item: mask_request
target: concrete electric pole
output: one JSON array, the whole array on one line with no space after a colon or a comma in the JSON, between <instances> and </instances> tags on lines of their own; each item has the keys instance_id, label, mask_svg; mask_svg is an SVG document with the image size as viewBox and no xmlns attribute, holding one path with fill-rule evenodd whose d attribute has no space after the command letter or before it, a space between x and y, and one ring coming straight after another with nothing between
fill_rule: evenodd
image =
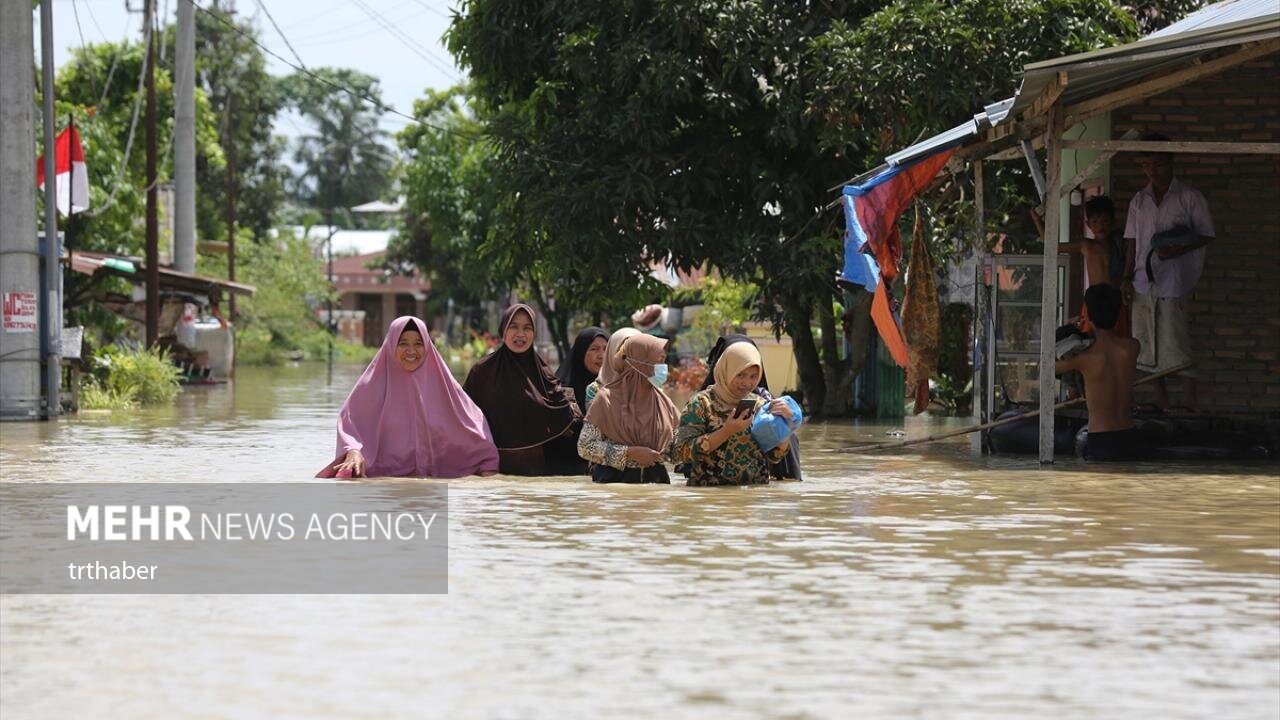
<instances>
[{"instance_id":1,"label":"concrete electric pole","mask_svg":"<svg viewBox=\"0 0 1280 720\"><path fill-rule=\"evenodd\" d=\"M34 106L34 36L30 2L0 2L0 258L0 298L3 302L3 325L0 329L0 420L36 420L40 413L40 347L36 312L39 287L39 261L35 212L36 202Z\"/></svg>"}]
</instances>

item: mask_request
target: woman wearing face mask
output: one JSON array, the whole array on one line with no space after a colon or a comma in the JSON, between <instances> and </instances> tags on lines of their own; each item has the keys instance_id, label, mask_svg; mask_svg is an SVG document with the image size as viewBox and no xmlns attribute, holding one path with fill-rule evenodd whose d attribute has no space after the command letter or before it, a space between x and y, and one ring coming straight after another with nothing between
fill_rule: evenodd
<instances>
[{"instance_id":1,"label":"woman wearing face mask","mask_svg":"<svg viewBox=\"0 0 1280 720\"><path fill-rule=\"evenodd\" d=\"M649 335L619 332L613 337L621 337L614 352L606 355L605 365L610 371L601 373L601 385L590 406L578 444L578 453L592 464L592 480L599 483L671 483L663 461L668 461L678 418L677 408L660 388L666 381L667 367L663 361L669 341Z\"/></svg>"},{"instance_id":2,"label":"woman wearing face mask","mask_svg":"<svg viewBox=\"0 0 1280 720\"><path fill-rule=\"evenodd\" d=\"M714 385L693 395L683 413L676 435L673 456L676 463L690 463L688 484L692 486L766 484L770 478L770 465L784 459L789 449L789 439L766 454L751 436L749 429L754 416L765 404L776 415L791 419L790 408L781 400L768 401L753 392L758 386L763 368L759 352L750 342L726 345L714 369Z\"/></svg>"},{"instance_id":3,"label":"woman wearing face mask","mask_svg":"<svg viewBox=\"0 0 1280 720\"><path fill-rule=\"evenodd\" d=\"M316 475L325 478L345 478L379 476L452 478L476 474L492 474L498 470L498 456L490 429L481 411L462 390L431 343L424 323L416 317L402 316L393 321L381 347L342 406L338 419L336 459Z\"/></svg>"},{"instance_id":4,"label":"woman wearing face mask","mask_svg":"<svg viewBox=\"0 0 1280 720\"><path fill-rule=\"evenodd\" d=\"M526 304L515 304L504 313L501 324L502 345L472 368L463 386L465 391L483 412L489 423L499 452L501 473L518 475L564 475L585 474L585 463L577 456L573 436L581 420L581 412L542 358L533 349L535 330L533 309Z\"/></svg>"}]
</instances>

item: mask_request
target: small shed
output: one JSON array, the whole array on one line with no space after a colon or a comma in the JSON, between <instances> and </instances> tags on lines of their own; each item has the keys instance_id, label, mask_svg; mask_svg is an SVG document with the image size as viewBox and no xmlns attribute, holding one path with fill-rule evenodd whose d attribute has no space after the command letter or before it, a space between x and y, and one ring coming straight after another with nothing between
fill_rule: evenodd
<instances>
[{"instance_id":1,"label":"small shed","mask_svg":"<svg viewBox=\"0 0 1280 720\"><path fill-rule=\"evenodd\" d=\"M1038 338L1052 338L1060 321L1059 243L1071 233L1069 195L1089 185L1115 198L1122 228L1129 199L1146 184L1132 152L1177 152L1177 176L1205 194L1215 221L1216 238L1208 248L1205 269L1191 299L1192 339L1205 409L1221 413L1266 415L1280 412L1280 162L1280 5L1274 0L1225 0L1197 11L1177 23L1130 44L1035 63L1024 68L1021 85L1012 97L993 103L962 124L888 156L883 165L849 182L853 183L948 151L952 155L939 175L972 172L977 193L979 247L985 239L981 193L984 161L1027 161L1046 205ZM1053 462L1054 403L1057 396L1054 343L1037 341L1041 463ZM1145 131L1158 131L1174 139L1169 142L1142 142L1135 138Z\"/></svg>"}]
</instances>

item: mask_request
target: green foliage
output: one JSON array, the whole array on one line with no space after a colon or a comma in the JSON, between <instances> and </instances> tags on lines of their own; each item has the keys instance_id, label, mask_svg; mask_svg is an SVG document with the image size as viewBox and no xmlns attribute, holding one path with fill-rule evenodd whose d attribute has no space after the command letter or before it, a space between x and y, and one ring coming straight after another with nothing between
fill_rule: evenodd
<instances>
[{"instance_id":1,"label":"green foliage","mask_svg":"<svg viewBox=\"0 0 1280 720\"><path fill-rule=\"evenodd\" d=\"M284 97L276 80L267 73L265 53L250 39L259 36L256 27L237 17L233 8L215 5L195 14L196 36L197 84L208 98L208 107L216 122L216 136L223 156L219 158L204 154L197 155L198 225L201 238L222 240L226 235L228 192L234 192L237 226L249 228L258 240L272 228L284 197L284 182L287 172L281 160L285 147L284 139L271 133Z\"/></svg>"},{"instance_id":2,"label":"green foliage","mask_svg":"<svg viewBox=\"0 0 1280 720\"><path fill-rule=\"evenodd\" d=\"M855 25L838 23L814 44L809 73L825 79L814 96L834 131L826 139L836 147L851 136L880 156L912 143L921 132L939 132L972 115L977 109L1014 93L1017 75L1025 65L1054 57L1118 44L1136 37L1134 20L1111 0L963 0L956 2L895 0Z\"/></svg>"},{"instance_id":3,"label":"green foliage","mask_svg":"<svg viewBox=\"0 0 1280 720\"><path fill-rule=\"evenodd\" d=\"M314 312L325 300L330 290L322 265L316 258L309 242L288 232L280 232L276 238L256 243L246 237L237 242L238 281L256 286L257 292L251 298L237 298L237 361L247 364L275 364L292 354L303 353L313 357L322 356L327 347L327 333Z\"/></svg>"},{"instance_id":4,"label":"green foliage","mask_svg":"<svg viewBox=\"0 0 1280 720\"><path fill-rule=\"evenodd\" d=\"M644 0L549 0L537 4L505 0L469 0L454 19L446 40L471 79L471 103L492 147L491 179L502 216L502 240L488 259L497 274L519 269L535 289L554 285L557 301L586 302L642 284L654 259L688 269L710 262L726 276L758 283L757 311L793 336L804 389L819 407L827 380L844 384L832 303L842 244L839 217L821 210L832 198L829 189L922 134L941 131L1015 90L1015 77L1026 63L1133 39L1138 27L1123 8L1110 0L920 0L778 3L765 0L692 0L659 4ZM994 183L1016 189L1010 208L1030 195L1025 173L993 170ZM811 325L816 313L824 349L819 355ZM958 227L962 220L938 218L937 227Z\"/></svg>"},{"instance_id":5,"label":"green foliage","mask_svg":"<svg viewBox=\"0 0 1280 720\"><path fill-rule=\"evenodd\" d=\"M1145 35L1163 28L1183 18L1188 14L1210 3L1205 0L1138 0L1134 2L1123 2L1122 6L1135 20L1141 35Z\"/></svg>"},{"instance_id":6,"label":"green foliage","mask_svg":"<svg viewBox=\"0 0 1280 720\"><path fill-rule=\"evenodd\" d=\"M87 376L82 383L79 398L81 410L129 410L136 407L137 403L132 395L123 395L116 391L105 388L95 379Z\"/></svg>"},{"instance_id":7,"label":"green foliage","mask_svg":"<svg viewBox=\"0 0 1280 720\"><path fill-rule=\"evenodd\" d=\"M348 226L352 220L346 208L383 196L390 186L393 157L384 142L386 133L378 127L379 111L366 98L381 106L380 91L376 78L351 69L313 68L310 74L297 73L283 79L280 86L288 106L300 113L313 127L313 133L299 137L293 159L303 167L303 173L296 178L293 193L297 200L322 212L330 224L340 221ZM337 88L349 88L351 93Z\"/></svg>"},{"instance_id":8,"label":"green foliage","mask_svg":"<svg viewBox=\"0 0 1280 720\"><path fill-rule=\"evenodd\" d=\"M466 108L463 87L443 92L427 91L427 98L415 102L414 113L424 123L406 127L397 138L405 156L402 183L405 196L402 230L393 241L390 256L397 260L410 260L429 275L436 294L444 293L460 304L477 303L514 284L517 278L495 271L488 238L501 235L500 197L490 179L494 158L492 145L482 136L482 128Z\"/></svg>"},{"instance_id":9,"label":"green foliage","mask_svg":"<svg viewBox=\"0 0 1280 720\"><path fill-rule=\"evenodd\" d=\"M90 383L94 388L93 403L105 403L106 407L126 406L134 401L144 406L171 403L180 389L180 371L171 361L167 352L160 349L136 349L109 344L94 357L95 373Z\"/></svg>"},{"instance_id":10,"label":"green foliage","mask_svg":"<svg viewBox=\"0 0 1280 720\"><path fill-rule=\"evenodd\" d=\"M753 315L754 301L760 290L753 283L724 278L707 277L702 286L703 307L692 323L696 327L705 327L716 331L716 335L739 330Z\"/></svg>"}]
</instances>

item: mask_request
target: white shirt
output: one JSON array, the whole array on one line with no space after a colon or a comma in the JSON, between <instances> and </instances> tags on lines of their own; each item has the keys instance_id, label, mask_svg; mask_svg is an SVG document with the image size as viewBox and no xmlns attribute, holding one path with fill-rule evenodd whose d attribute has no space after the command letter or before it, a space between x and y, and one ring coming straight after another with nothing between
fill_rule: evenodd
<instances>
[{"instance_id":1,"label":"white shirt","mask_svg":"<svg viewBox=\"0 0 1280 720\"><path fill-rule=\"evenodd\" d=\"M1203 247L1175 258L1162 259L1157 255L1152 255L1151 266L1155 278L1153 287L1147 277L1146 262L1153 235L1180 225L1189 227L1203 237L1216 237L1213 224L1206 200L1201 193L1174 178L1160 203L1156 203L1150 183L1134 196L1129 204L1124 237L1136 240L1133 285L1137 292L1164 298L1182 297L1193 290L1200 277L1203 267L1205 251Z\"/></svg>"}]
</instances>

